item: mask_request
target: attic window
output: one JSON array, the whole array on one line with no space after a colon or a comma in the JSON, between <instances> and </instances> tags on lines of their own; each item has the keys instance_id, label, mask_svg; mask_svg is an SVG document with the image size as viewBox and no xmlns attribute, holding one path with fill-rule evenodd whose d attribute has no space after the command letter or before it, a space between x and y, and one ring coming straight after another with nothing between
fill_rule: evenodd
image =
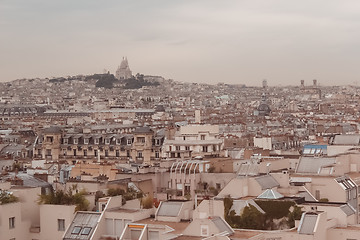
<instances>
[{"instance_id":1,"label":"attic window","mask_svg":"<svg viewBox=\"0 0 360 240\"><path fill-rule=\"evenodd\" d=\"M79 234L82 228L78 226L75 226L72 231L71 234Z\"/></svg>"},{"instance_id":2,"label":"attic window","mask_svg":"<svg viewBox=\"0 0 360 240\"><path fill-rule=\"evenodd\" d=\"M89 235L90 231L91 231L91 227L84 227L81 233L81 235Z\"/></svg>"}]
</instances>

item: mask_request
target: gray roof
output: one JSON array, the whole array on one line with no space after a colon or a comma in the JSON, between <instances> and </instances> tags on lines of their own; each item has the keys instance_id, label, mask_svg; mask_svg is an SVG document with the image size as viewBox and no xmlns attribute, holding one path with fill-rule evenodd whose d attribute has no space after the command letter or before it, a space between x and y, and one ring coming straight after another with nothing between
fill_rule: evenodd
<instances>
[{"instance_id":1,"label":"gray roof","mask_svg":"<svg viewBox=\"0 0 360 240\"><path fill-rule=\"evenodd\" d=\"M316 223L318 216L316 213L304 213L301 220L300 225L298 229L299 234L304 234L313 235L314 233Z\"/></svg>"},{"instance_id":2,"label":"gray roof","mask_svg":"<svg viewBox=\"0 0 360 240\"><path fill-rule=\"evenodd\" d=\"M258 164L241 164L239 169L237 173L237 175L244 176L255 176L259 175L259 168Z\"/></svg>"},{"instance_id":3,"label":"gray roof","mask_svg":"<svg viewBox=\"0 0 360 240\"><path fill-rule=\"evenodd\" d=\"M55 134L53 133L57 134L62 133L62 128L58 126L51 126L51 127L44 129L43 133L46 133Z\"/></svg>"},{"instance_id":4,"label":"gray roof","mask_svg":"<svg viewBox=\"0 0 360 240\"><path fill-rule=\"evenodd\" d=\"M321 172L322 168L324 168L330 166L331 166L336 163L336 159L335 158L311 157L302 157L299 162L297 169L296 168L296 173L318 174Z\"/></svg>"},{"instance_id":5,"label":"gray roof","mask_svg":"<svg viewBox=\"0 0 360 240\"><path fill-rule=\"evenodd\" d=\"M348 216L352 215L356 213L354 209L348 204L345 204L341 206L340 209Z\"/></svg>"},{"instance_id":6,"label":"gray roof","mask_svg":"<svg viewBox=\"0 0 360 240\"><path fill-rule=\"evenodd\" d=\"M356 134L347 135L343 134L344 135L337 135L334 137L333 144L336 145L359 145L360 141L360 135Z\"/></svg>"},{"instance_id":7,"label":"gray roof","mask_svg":"<svg viewBox=\"0 0 360 240\"><path fill-rule=\"evenodd\" d=\"M230 210L230 211L234 210L235 211L235 215L241 215L242 210L246 207L250 207L248 206L252 205L259 211L264 214L265 213L260 207L260 206L256 204L256 202L252 199L248 200L233 200L233 204Z\"/></svg>"},{"instance_id":8,"label":"gray roof","mask_svg":"<svg viewBox=\"0 0 360 240\"><path fill-rule=\"evenodd\" d=\"M255 179L259 184L261 186L262 190L268 189L280 186L280 184L270 175L265 175L257 177Z\"/></svg>"},{"instance_id":9,"label":"gray roof","mask_svg":"<svg viewBox=\"0 0 360 240\"><path fill-rule=\"evenodd\" d=\"M182 207L183 203L184 202L179 202L167 201L161 203L157 212L157 216L165 216L176 217L179 215L181 207Z\"/></svg>"},{"instance_id":10,"label":"gray roof","mask_svg":"<svg viewBox=\"0 0 360 240\"><path fill-rule=\"evenodd\" d=\"M135 133L153 133L153 132L149 127L145 126L146 127L138 127L132 132Z\"/></svg>"},{"instance_id":11,"label":"gray roof","mask_svg":"<svg viewBox=\"0 0 360 240\"><path fill-rule=\"evenodd\" d=\"M36 178L32 175L30 175L26 173L19 173L15 176L20 179L23 180L23 186L34 187L51 187L51 184L43 180ZM10 178L11 177L14 177L14 173L9 173Z\"/></svg>"},{"instance_id":12,"label":"gray roof","mask_svg":"<svg viewBox=\"0 0 360 240\"><path fill-rule=\"evenodd\" d=\"M64 236L63 240L78 239L86 240L91 238L94 232L94 230L101 215L101 213L99 212L77 212L70 226ZM85 234L87 229L89 234ZM80 231L75 231L78 230Z\"/></svg>"},{"instance_id":13,"label":"gray roof","mask_svg":"<svg viewBox=\"0 0 360 240\"><path fill-rule=\"evenodd\" d=\"M309 192L305 191L301 192L298 193L299 197L304 197L305 199L305 201L317 201Z\"/></svg>"},{"instance_id":14,"label":"gray roof","mask_svg":"<svg viewBox=\"0 0 360 240\"><path fill-rule=\"evenodd\" d=\"M211 220L216 226L219 230L220 233L227 232L229 234L233 234L234 232L232 228L220 217L216 216L218 217L215 217L211 218Z\"/></svg>"},{"instance_id":15,"label":"gray roof","mask_svg":"<svg viewBox=\"0 0 360 240\"><path fill-rule=\"evenodd\" d=\"M284 197L284 196L275 190L273 189L268 189L266 190L257 197L259 199L279 199Z\"/></svg>"}]
</instances>

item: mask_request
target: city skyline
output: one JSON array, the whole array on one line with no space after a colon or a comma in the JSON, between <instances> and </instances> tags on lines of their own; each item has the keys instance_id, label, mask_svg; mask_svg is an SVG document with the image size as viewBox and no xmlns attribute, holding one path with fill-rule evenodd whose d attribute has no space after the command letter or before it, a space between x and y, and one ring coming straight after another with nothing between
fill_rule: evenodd
<instances>
[{"instance_id":1,"label":"city skyline","mask_svg":"<svg viewBox=\"0 0 360 240\"><path fill-rule=\"evenodd\" d=\"M358 32L360 3L353 1L342 2L328 1L303 1L296 4L285 1L232 1L222 2L212 1L182 2L166 1L139 2L125 1L107 1L106 3L94 1L30 1L5 1L0 2L0 26L4 34L0 41L0 82L9 81L22 78L55 77L82 74L102 73L104 68L114 74L123 56L127 56L133 74L139 73L158 75L178 81L215 84L219 82L260 86L263 79L267 79L269 85L298 85L302 78L308 86L316 78L321 85L357 84L359 72L356 62L359 49L359 36Z\"/></svg>"}]
</instances>

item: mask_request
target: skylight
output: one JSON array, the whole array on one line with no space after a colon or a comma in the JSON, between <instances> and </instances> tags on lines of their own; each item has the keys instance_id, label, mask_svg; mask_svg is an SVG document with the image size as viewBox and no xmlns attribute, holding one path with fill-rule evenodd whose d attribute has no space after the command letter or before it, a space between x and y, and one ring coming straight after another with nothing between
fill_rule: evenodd
<instances>
[{"instance_id":1,"label":"skylight","mask_svg":"<svg viewBox=\"0 0 360 240\"><path fill-rule=\"evenodd\" d=\"M90 233L91 229L91 227L84 227L81 233L81 235L88 235Z\"/></svg>"},{"instance_id":2,"label":"skylight","mask_svg":"<svg viewBox=\"0 0 360 240\"><path fill-rule=\"evenodd\" d=\"M79 234L82 228L78 226L75 226L72 231L71 234Z\"/></svg>"}]
</instances>

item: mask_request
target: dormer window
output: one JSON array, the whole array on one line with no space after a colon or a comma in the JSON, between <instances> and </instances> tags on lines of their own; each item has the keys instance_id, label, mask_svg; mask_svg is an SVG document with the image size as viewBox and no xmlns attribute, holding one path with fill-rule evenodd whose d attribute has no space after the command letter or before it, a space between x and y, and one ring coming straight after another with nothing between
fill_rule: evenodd
<instances>
[{"instance_id":1,"label":"dormer window","mask_svg":"<svg viewBox=\"0 0 360 240\"><path fill-rule=\"evenodd\" d=\"M131 145L132 143L132 139L127 139L127 145Z\"/></svg>"},{"instance_id":2,"label":"dormer window","mask_svg":"<svg viewBox=\"0 0 360 240\"><path fill-rule=\"evenodd\" d=\"M110 144L110 139L108 138L105 139L105 144Z\"/></svg>"},{"instance_id":3,"label":"dormer window","mask_svg":"<svg viewBox=\"0 0 360 240\"><path fill-rule=\"evenodd\" d=\"M88 144L89 143L89 139L88 138L84 138L84 144Z\"/></svg>"},{"instance_id":4,"label":"dormer window","mask_svg":"<svg viewBox=\"0 0 360 240\"><path fill-rule=\"evenodd\" d=\"M99 144L99 138L95 138L94 140L94 144Z\"/></svg>"},{"instance_id":5,"label":"dormer window","mask_svg":"<svg viewBox=\"0 0 360 240\"><path fill-rule=\"evenodd\" d=\"M155 145L158 146L160 145L160 139L156 139L155 141Z\"/></svg>"},{"instance_id":6,"label":"dormer window","mask_svg":"<svg viewBox=\"0 0 360 240\"><path fill-rule=\"evenodd\" d=\"M145 137L137 137L137 142L140 143L145 143Z\"/></svg>"},{"instance_id":7,"label":"dormer window","mask_svg":"<svg viewBox=\"0 0 360 240\"><path fill-rule=\"evenodd\" d=\"M117 145L121 144L121 139L116 139L116 143Z\"/></svg>"},{"instance_id":8,"label":"dormer window","mask_svg":"<svg viewBox=\"0 0 360 240\"><path fill-rule=\"evenodd\" d=\"M64 138L63 141L64 144L68 144L68 138Z\"/></svg>"},{"instance_id":9,"label":"dormer window","mask_svg":"<svg viewBox=\"0 0 360 240\"><path fill-rule=\"evenodd\" d=\"M78 139L76 138L73 139L74 144L78 144Z\"/></svg>"}]
</instances>

